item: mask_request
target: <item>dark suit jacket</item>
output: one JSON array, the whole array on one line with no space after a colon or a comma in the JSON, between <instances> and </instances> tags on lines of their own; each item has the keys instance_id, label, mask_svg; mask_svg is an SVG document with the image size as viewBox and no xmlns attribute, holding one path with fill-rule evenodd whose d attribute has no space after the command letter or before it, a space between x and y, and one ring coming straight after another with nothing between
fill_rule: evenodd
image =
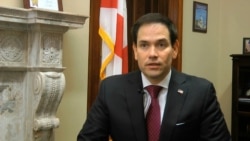
<instances>
[{"instance_id":1,"label":"dark suit jacket","mask_svg":"<svg viewBox=\"0 0 250 141\"><path fill-rule=\"evenodd\" d=\"M218 102L217 101L215 90L213 84L204 79L180 73L172 69L172 75L170 81L165 110L161 126L160 141L230 141L230 135ZM87 119L82 129L79 133L77 139L79 141L107 141L110 134L114 141L147 141L147 131L144 113L142 87L141 72L137 71L123 75L113 76L103 80L100 86L98 97L92 107L88 114ZM183 93L179 91L181 89Z\"/></svg>"}]
</instances>

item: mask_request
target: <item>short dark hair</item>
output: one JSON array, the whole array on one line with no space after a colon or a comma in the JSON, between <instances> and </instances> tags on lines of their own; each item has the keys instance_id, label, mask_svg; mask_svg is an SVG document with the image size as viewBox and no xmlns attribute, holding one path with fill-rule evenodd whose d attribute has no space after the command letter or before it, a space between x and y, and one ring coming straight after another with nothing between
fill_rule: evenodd
<instances>
[{"instance_id":1,"label":"short dark hair","mask_svg":"<svg viewBox=\"0 0 250 141\"><path fill-rule=\"evenodd\" d=\"M137 41L138 31L141 26L145 24L156 23L160 23L166 26L169 31L170 35L171 45L173 45L176 41L178 37L177 30L173 22L167 17L162 15L163 14L157 13L149 13L140 17L135 23L132 27L131 33L132 35L132 40L135 45Z\"/></svg>"}]
</instances>

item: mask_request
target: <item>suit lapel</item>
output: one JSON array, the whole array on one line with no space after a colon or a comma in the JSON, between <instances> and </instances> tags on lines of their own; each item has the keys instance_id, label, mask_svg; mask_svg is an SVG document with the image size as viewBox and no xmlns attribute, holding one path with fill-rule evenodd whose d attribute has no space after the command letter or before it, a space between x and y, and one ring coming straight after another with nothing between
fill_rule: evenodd
<instances>
[{"instance_id":1,"label":"suit lapel","mask_svg":"<svg viewBox=\"0 0 250 141\"><path fill-rule=\"evenodd\" d=\"M136 133L137 140L139 141L143 141L147 140L146 126L145 121L144 113L143 100L143 95L142 90L143 92L141 76L140 71L133 73L128 77L128 84L126 87L126 95L129 113L131 118L132 123L134 132Z\"/></svg>"},{"instance_id":2,"label":"suit lapel","mask_svg":"<svg viewBox=\"0 0 250 141\"><path fill-rule=\"evenodd\" d=\"M170 140L171 135L176 124L178 117L179 114L182 108L184 102L187 95L188 90L186 86L185 85L185 76L172 69L172 75L170 81L166 104L163 118L161 127L160 140L161 141ZM142 85L141 75L139 71L128 75L128 84L126 87L125 91L127 100L127 104L134 132L136 133L137 140L140 141L146 141L147 139L146 123L145 120L143 102L143 94L139 92L143 90Z\"/></svg>"},{"instance_id":3,"label":"suit lapel","mask_svg":"<svg viewBox=\"0 0 250 141\"><path fill-rule=\"evenodd\" d=\"M176 74L179 73L172 69L172 75L170 81L169 88L167 96L167 100L166 104L163 118L161 127L160 140L170 140L171 134L173 130L173 129L176 125L177 120L187 94L188 88L183 85L185 81L185 77L181 74Z\"/></svg>"}]
</instances>

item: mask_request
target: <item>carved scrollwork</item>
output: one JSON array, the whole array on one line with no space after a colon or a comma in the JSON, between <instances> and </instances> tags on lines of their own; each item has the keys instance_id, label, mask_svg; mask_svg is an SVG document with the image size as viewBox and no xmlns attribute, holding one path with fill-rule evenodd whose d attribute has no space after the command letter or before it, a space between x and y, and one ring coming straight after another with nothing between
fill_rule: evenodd
<instances>
[{"instance_id":1,"label":"carved scrollwork","mask_svg":"<svg viewBox=\"0 0 250 141\"><path fill-rule=\"evenodd\" d=\"M51 118L46 117L48 118L35 119L34 122L34 131L45 130L51 129L54 128L58 128L59 126L59 119L54 117L49 117Z\"/></svg>"},{"instance_id":2,"label":"carved scrollwork","mask_svg":"<svg viewBox=\"0 0 250 141\"><path fill-rule=\"evenodd\" d=\"M62 57L61 48L61 43L62 39L61 35L56 34L52 34L46 33L44 34L43 35L43 39L42 62L43 64L52 65L57 65L61 64Z\"/></svg>"},{"instance_id":3,"label":"carved scrollwork","mask_svg":"<svg viewBox=\"0 0 250 141\"><path fill-rule=\"evenodd\" d=\"M0 41L0 60L3 62L20 62L24 60L24 56L25 50L24 44L23 35L17 32L6 32L2 31L0 32L0 36L2 39Z\"/></svg>"},{"instance_id":4,"label":"carved scrollwork","mask_svg":"<svg viewBox=\"0 0 250 141\"><path fill-rule=\"evenodd\" d=\"M36 83L35 84L34 94L38 97L39 101L37 101L37 106L35 114L34 125L34 131L43 130L47 130L53 128L57 128L59 125L59 119L55 117L56 112L62 98L65 86L65 80L64 75L63 73L53 72L39 72L34 78Z\"/></svg>"}]
</instances>

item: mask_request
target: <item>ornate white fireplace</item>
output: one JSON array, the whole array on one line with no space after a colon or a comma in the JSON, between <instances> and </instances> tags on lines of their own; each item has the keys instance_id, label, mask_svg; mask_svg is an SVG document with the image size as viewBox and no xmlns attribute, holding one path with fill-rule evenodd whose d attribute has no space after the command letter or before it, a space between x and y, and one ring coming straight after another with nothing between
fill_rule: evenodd
<instances>
[{"instance_id":1,"label":"ornate white fireplace","mask_svg":"<svg viewBox=\"0 0 250 141\"><path fill-rule=\"evenodd\" d=\"M40 9L16 9L4 7L0 7L0 141L53 141L53 129L59 127L59 120L55 115L63 95L65 86L65 78L63 73L64 69L62 65L62 53L63 49L62 44L63 38L63 34L70 29L82 28L87 17L64 12L45 11Z\"/></svg>"}]
</instances>

